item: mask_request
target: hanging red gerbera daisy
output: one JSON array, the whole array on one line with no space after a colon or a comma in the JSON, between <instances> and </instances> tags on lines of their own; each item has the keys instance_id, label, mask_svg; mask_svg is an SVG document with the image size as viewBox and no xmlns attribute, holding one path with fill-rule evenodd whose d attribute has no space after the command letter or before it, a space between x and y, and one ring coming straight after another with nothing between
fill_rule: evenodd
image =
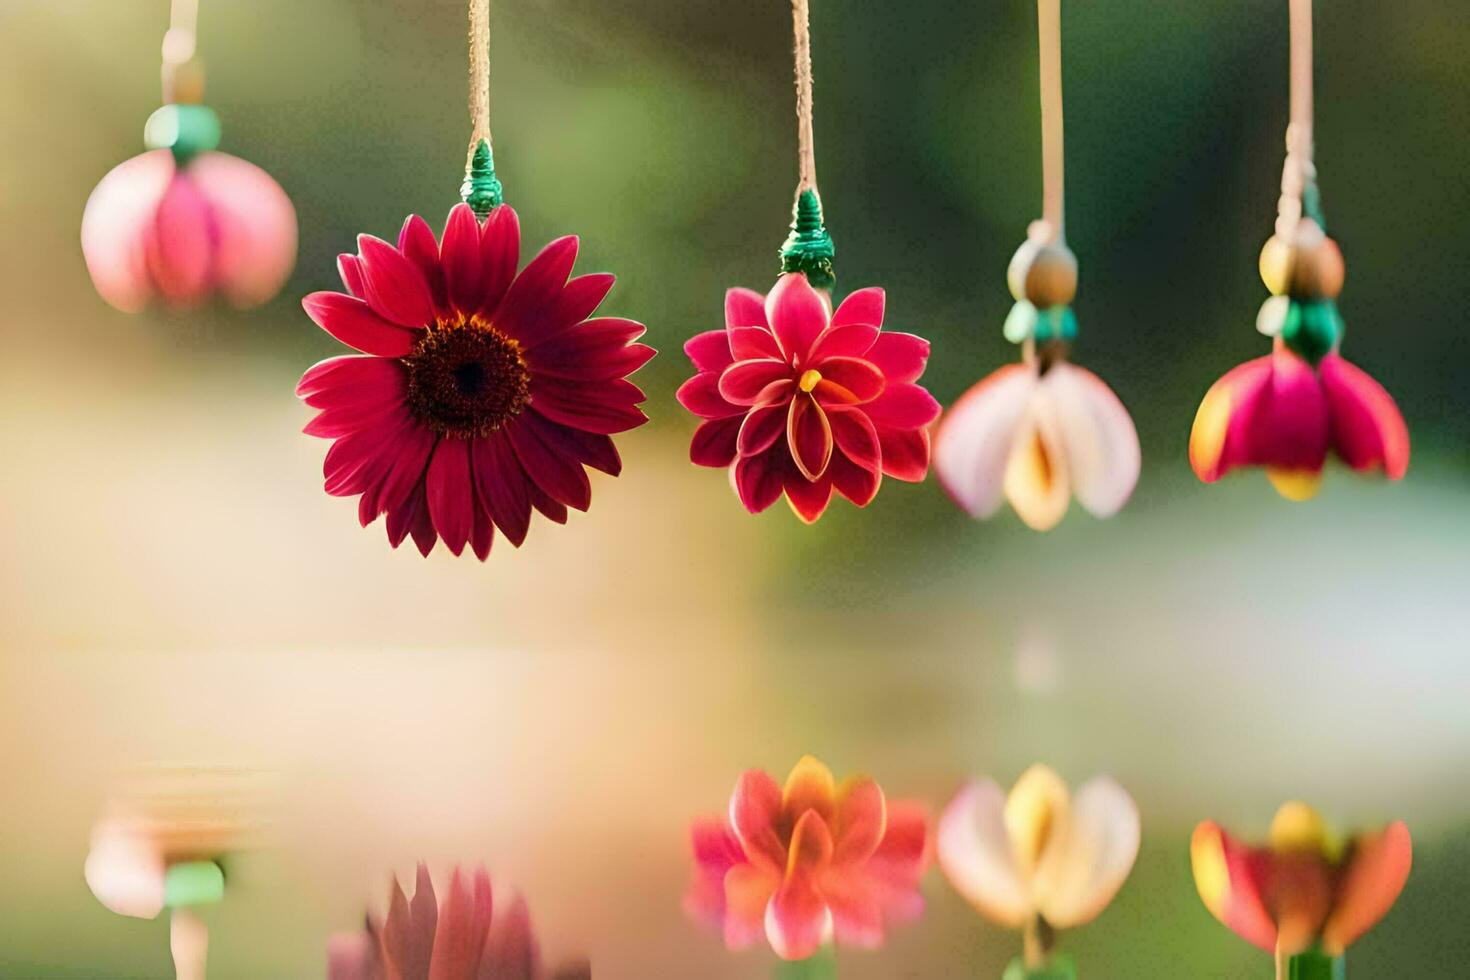
<instances>
[{"instance_id":1,"label":"hanging red gerbera daisy","mask_svg":"<svg viewBox=\"0 0 1470 980\"><path fill-rule=\"evenodd\" d=\"M317 292L302 304L315 322L339 340L364 353L321 361L303 376L296 393L320 412L304 431L335 441L323 465L328 494L360 497L359 516L364 527L385 513L389 540L395 548L410 534L425 556L440 538L456 556L468 545L482 561L489 553L496 528L517 547L525 539L532 507L561 524L569 507L586 511L591 499L586 465L616 476L622 465L610 436L645 423L642 390L625 378L653 357L654 349L634 342L645 328L627 318L590 318L615 281L611 274L589 274L568 280L579 245L575 235L548 244L518 275L520 232L517 215L507 204L496 207L482 223L467 203L451 210L441 243L417 214L407 219L396 247L369 235L359 236L359 254L339 257L339 269L349 293Z\"/></svg>"}]
</instances>

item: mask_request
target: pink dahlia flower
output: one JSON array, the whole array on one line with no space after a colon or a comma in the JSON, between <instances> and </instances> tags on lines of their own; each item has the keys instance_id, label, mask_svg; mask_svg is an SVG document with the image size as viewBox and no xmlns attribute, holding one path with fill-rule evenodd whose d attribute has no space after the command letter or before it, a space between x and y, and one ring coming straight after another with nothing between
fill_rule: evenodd
<instances>
[{"instance_id":1,"label":"pink dahlia flower","mask_svg":"<svg viewBox=\"0 0 1470 980\"><path fill-rule=\"evenodd\" d=\"M359 517L364 527L385 513L388 540L396 548L409 534L426 556L439 538L457 556L468 544L482 561L488 556L496 528L518 548L526 536L532 508L563 524L569 509L587 510L592 492L584 465L616 476L622 463L610 436L643 424L642 391L626 378L656 353L636 341L645 327L626 318L590 318L615 281L608 273L569 278L579 244L573 235L551 242L517 274L521 243L517 214L508 206L497 207L481 224L467 204L452 209L440 243L422 217L408 218L396 247L369 235L359 236L359 255L341 255L338 266L349 293L316 292L302 303L313 320L340 341L364 353L327 359L305 372L296 393L319 412L304 431L335 441L325 459L326 491L335 496L360 496Z\"/></svg>"},{"instance_id":2,"label":"pink dahlia flower","mask_svg":"<svg viewBox=\"0 0 1470 980\"><path fill-rule=\"evenodd\" d=\"M869 777L852 777L837 787L829 768L808 755L795 766L783 787L763 771L751 770L740 777L731 799L728 817L699 820L691 828L696 872L685 902L689 913L722 929L727 947L745 948L765 937L779 957L790 960L807 959L827 941L869 949L882 945L888 921L916 919L924 905L918 887L931 859L927 811L918 803L886 800L880 786Z\"/></svg>"},{"instance_id":3,"label":"pink dahlia flower","mask_svg":"<svg viewBox=\"0 0 1470 980\"><path fill-rule=\"evenodd\" d=\"M835 490L860 507L874 499L884 475L911 482L921 482L927 473L930 445L926 427L938 417L940 406L918 382L927 362L929 343L915 335L881 331L885 294L879 287L854 291L833 312L827 294L811 287L804 273L783 274L767 297L740 287L727 291L725 328L696 335L684 347L698 373L677 391L681 404L704 420L694 434L690 457L696 465L731 469L734 489L750 513L763 512L784 493L797 516L809 523L820 518Z\"/></svg>"},{"instance_id":4,"label":"pink dahlia flower","mask_svg":"<svg viewBox=\"0 0 1470 980\"><path fill-rule=\"evenodd\" d=\"M369 915L363 932L333 936L328 949L328 980L537 980L554 976L544 971L525 901L518 895L504 912L494 905L489 876L482 866L471 875L454 868L445 898L438 900L426 866L419 864L414 897L409 900L395 879L386 919ZM583 965L562 969L553 975L563 980L591 977L590 969Z\"/></svg>"},{"instance_id":5,"label":"pink dahlia flower","mask_svg":"<svg viewBox=\"0 0 1470 980\"><path fill-rule=\"evenodd\" d=\"M259 305L279 292L295 262L298 229L293 205L276 182L257 166L221 152L200 152L180 167L169 149L153 149L120 164L105 176L88 199L82 222L81 241L86 263L97 290L110 305L125 312L138 312L156 297L173 307L194 307L218 293L238 308Z\"/></svg>"},{"instance_id":6,"label":"pink dahlia flower","mask_svg":"<svg viewBox=\"0 0 1470 980\"><path fill-rule=\"evenodd\" d=\"M935 467L941 483L952 498L976 519L992 516L1006 497L1027 526L1045 531L1062 521L1074 493L1085 508L1100 518L1113 515L1128 501L1140 472L1140 447L1129 413L1109 387L1093 373L1059 359L1042 372L1039 359L1001 368L968 390L947 413L935 439Z\"/></svg>"},{"instance_id":7,"label":"pink dahlia flower","mask_svg":"<svg viewBox=\"0 0 1470 980\"><path fill-rule=\"evenodd\" d=\"M1201 404L1192 429L1189 452L1194 471L1204 482L1214 482L1238 465L1262 465L1275 488L1288 499L1305 500L1316 494L1329 450L1357 472L1382 471L1389 479L1401 479L1407 468L1410 448L1407 427L1393 399L1377 381L1333 350L1320 358L1315 367L1278 338L1272 354L1241 364L1212 385Z\"/></svg>"}]
</instances>

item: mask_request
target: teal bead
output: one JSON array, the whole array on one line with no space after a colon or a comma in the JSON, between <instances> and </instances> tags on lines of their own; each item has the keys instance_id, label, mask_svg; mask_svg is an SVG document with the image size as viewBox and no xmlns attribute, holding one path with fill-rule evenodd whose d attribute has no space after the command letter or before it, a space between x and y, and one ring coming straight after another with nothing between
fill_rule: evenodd
<instances>
[{"instance_id":1,"label":"teal bead","mask_svg":"<svg viewBox=\"0 0 1470 980\"><path fill-rule=\"evenodd\" d=\"M835 245L825 226L820 198L814 188L807 188L799 194L795 205L791 232L781 248L781 271L785 273L804 272L813 287L830 290L835 283Z\"/></svg>"},{"instance_id":2,"label":"teal bead","mask_svg":"<svg viewBox=\"0 0 1470 980\"><path fill-rule=\"evenodd\" d=\"M220 865L212 861L180 862L169 866L165 874L165 905L172 908L216 903L222 900L224 892L224 875Z\"/></svg>"},{"instance_id":3,"label":"teal bead","mask_svg":"<svg viewBox=\"0 0 1470 980\"><path fill-rule=\"evenodd\" d=\"M161 107L150 116L145 125L144 142L151 149L170 149L178 166L184 166L197 154L217 149L221 138L221 128L217 115L206 106L195 104L169 104Z\"/></svg>"},{"instance_id":4,"label":"teal bead","mask_svg":"<svg viewBox=\"0 0 1470 980\"><path fill-rule=\"evenodd\" d=\"M1314 365L1339 345L1344 331L1344 325L1335 303L1330 300L1294 301L1281 327L1280 337L1288 348Z\"/></svg>"},{"instance_id":5,"label":"teal bead","mask_svg":"<svg viewBox=\"0 0 1470 980\"><path fill-rule=\"evenodd\" d=\"M1054 306L1039 311L1033 335L1038 344L1058 340L1073 342L1078 334L1078 324L1075 314L1069 306Z\"/></svg>"}]
</instances>

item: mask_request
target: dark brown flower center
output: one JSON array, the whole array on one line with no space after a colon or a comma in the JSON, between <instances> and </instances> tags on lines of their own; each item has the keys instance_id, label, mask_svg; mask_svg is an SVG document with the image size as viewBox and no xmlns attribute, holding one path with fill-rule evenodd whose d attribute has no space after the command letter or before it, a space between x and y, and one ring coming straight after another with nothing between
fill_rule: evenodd
<instances>
[{"instance_id":1,"label":"dark brown flower center","mask_svg":"<svg viewBox=\"0 0 1470 980\"><path fill-rule=\"evenodd\" d=\"M415 417L442 436L461 437L490 434L522 410L528 398L530 377L519 343L476 316L454 321L442 321L431 327L403 361L408 371L408 404Z\"/></svg>"}]
</instances>

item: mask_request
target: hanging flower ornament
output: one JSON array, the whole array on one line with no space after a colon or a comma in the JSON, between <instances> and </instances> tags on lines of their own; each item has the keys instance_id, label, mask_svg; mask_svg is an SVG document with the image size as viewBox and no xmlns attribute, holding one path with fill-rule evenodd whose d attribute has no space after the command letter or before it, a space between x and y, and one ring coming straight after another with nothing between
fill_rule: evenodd
<instances>
[{"instance_id":1,"label":"hanging flower ornament","mask_svg":"<svg viewBox=\"0 0 1470 980\"><path fill-rule=\"evenodd\" d=\"M935 438L935 466L941 482L954 501L974 518L990 518L1007 498L1020 518L1034 530L1047 531L1063 520L1072 496L1097 517L1112 516L1128 501L1140 471L1140 449L1130 415L1110 388L1094 374L1068 361L1077 332L1077 319L1071 307L1078 281L1077 260L1065 242L1060 0L1038 0L1043 148L1044 217L1030 226L1027 238L1010 263L1007 280L1016 302L1004 324L1004 337L1021 347L1022 363L1001 368L969 389L948 411Z\"/></svg>"},{"instance_id":2,"label":"hanging flower ornament","mask_svg":"<svg viewBox=\"0 0 1470 980\"><path fill-rule=\"evenodd\" d=\"M332 936L328 949L328 980L396 980L400 978L432 978L444 980L580 980L592 977L587 964L568 965L552 973L545 970L524 897L518 895L503 909L495 902L489 875L482 866L471 872L454 867L445 897L438 898L426 865L418 865L414 895L409 899L395 878L386 917L368 914L363 931Z\"/></svg>"},{"instance_id":3,"label":"hanging flower ornament","mask_svg":"<svg viewBox=\"0 0 1470 980\"><path fill-rule=\"evenodd\" d=\"M1256 319L1258 331L1273 339L1272 354L1241 364L1218 380L1208 391L1194 420L1189 449L1192 467L1201 480L1212 483L1239 465L1263 466L1274 488L1286 499L1304 501L1316 494L1329 451L1358 472L1381 471L1393 481L1403 477L1410 457L1407 427L1393 399L1379 383L1339 355L1344 326L1336 304L1346 273L1337 243L1326 235L1313 161L1312 0L1291 0L1291 117L1275 233L1261 250L1260 273L1271 294Z\"/></svg>"},{"instance_id":4,"label":"hanging flower ornament","mask_svg":"<svg viewBox=\"0 0 1470 980\"><path fill-rule=\"evenodd\" d=\"M170 27L163 42L163 105L148 119L143 136L150 150L117 166L94 188L85 208L81 231L82 250L94 285L105 301L123 312L139 312L156 298L177 309L197 306L217 293L239 308L263 303L278 292L294 265L297 243L296 217L290 200L272 178L250 162L216 151L222 133L215 113L203 104L203 69L196 55L197 0L174 0Z\"/></svg>"},{"instance_id":5,"label":"hanging flower ornament","mask_svg":"<svg viewBox=\"0 0 1470 980\"><path fill-rule=\"evenodd\" d=\"M307 370L296 391L318 413L304 431L334 441L323 466L329 495L359 497L359 519L364 527L385 514L388 539L396 549L408 535L426 557L439 539L457 556L468 546L482 561L489 555L496 530L518 548L526 537L533 508L557 523L590 506L591 486L584 465L617 476L622 462L610 436L645 423L642 391L626 378L654 356L654 349L635 342L645 331L637 321L592 315L614 283L613 275L598 273L569 278L579 246L576 236L559 237L519 270L521 228L495 174L488 120L488 0L470 0L471 113L474 125L465 180L439 240L420 216L409 216L395 245L369 235L358 236L358 254L339 256L338 267L347 292L316 292L304 298L305 311L325 331L363 354L333 357Z\"/></svg>"},{"instance_id":6,"label":"hanging flower ornament","mask_svg":"<svg viewBox=\"0 0 1470 980\"><path fill-rule=\"evenodd\" d=\"M931 450L927 428L939 414L939 405L918 382L928 361L929 342L911 334L882 331L886 296L880 287L856 290L833 309L830 291L835 283L833 242L825 227L816 179L813 143L811 54L807 0L793 0L800 173L791 232L781 251L781 276L768 294L732 287L725 298L725 329L698 334L684 346L696 372L677 392L682 405L703 420L695 432L689 456L696 465L729 470L736 495L751 514L764 511L784 494L797 517L810 524L822 516L835 491L861 508L874 499L884 475L910 483L924 480Z\"/></svg>"},{"instance_id":7,"label":"hanging flower ornament","mask_svg":"<svg viewBox=\"0 0 1470 980\"><path fill-rule=\"evenodd\" d=\"M1039 764L1026 771L1007 795L993 780L973 781L963 787L941 816L937 831L939 864L954 888L990 921L1024 933L1024 955L1007 968L1005 980L1069 980L1077 975L1070 957L1054 953L1057 930L1089 923L1107 907L1131 871L1140 843L1139 811L1130 796L1109 776L1093 777L1073 794L1055 772Z\"/></svg>"},{"instance_id":8,"label":"hanging flower ornament","mask_svg":"<svg viewBox=\"0 0 1470 980\"><path fill-rule=\"evenodd\" d=\"M826 765L808 755L797 763L782 786L764 771L750 770L738 779L725 817L702 819L692 826L694 877L684 904L691 915L720 929L730 950L745 949L765 939L783 961L805 961L819 956L827 944L872 949L882 946L888 923L916 919L924 905L917 888L931 860L927 813L920 803L888 800L875 780L857 775L838 785Z\"/></svg>"},{"instance_id":9,"label":"hanging flower ornament","mask_svg":"<svg viewBox=\"0 0 1470 980\"><path fill-rule=\"evenodd\" d=\"M1202 822L1194 831L1191 846L1193 872L1199 894L1209 912L1242 938L1276 956L1277 978L1299 980L1343 980L1346 950L1389 912L1406 883L1412 861L1412 841L1403 821L1344 841L1330 835L1319 813L1302 802L1283 805L1274 817L1266 846L1257 848L1240 843L1213 821Z\"/></svg>"}]
</instances>

